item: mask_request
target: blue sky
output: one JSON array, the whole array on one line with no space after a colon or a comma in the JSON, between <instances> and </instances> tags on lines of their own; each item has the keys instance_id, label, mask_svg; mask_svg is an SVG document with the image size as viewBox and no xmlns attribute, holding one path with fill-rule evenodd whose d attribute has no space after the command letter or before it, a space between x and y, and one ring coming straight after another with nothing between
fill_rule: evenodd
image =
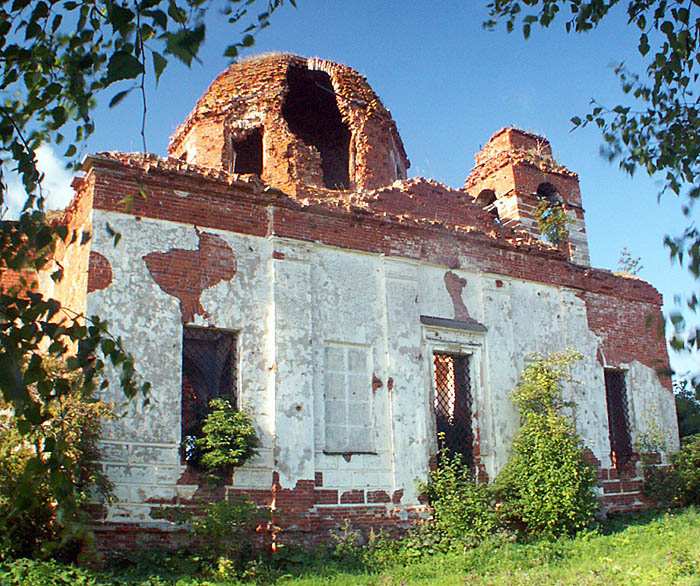
<instances>
[{"instance_id":1,"label":"blue sky","mask_svg":"<svg viewBox=\"0 0 700 586\"><path fill-rule=\"evenodd\" d=\"M511 124L549 137L557 160L580 175L593 266L615 268L621 249L626 245L645 265L640 276L654 284L664 295L669 308L676 293L690 291L694 283L682 270L671 266L661 240L666 233L680 233L685 223L678 201L668 195L657 205L658 186L643 173L631 179L598 155L601 139L596 128L571 131L570 117L586 113L591 97L611 106L623 99L611 67L623 59L632 67L640 65L636 49L637 37L620 10L598 30L584 35L565 35L562 23L549 30L536 30L527 42L519 32L508 34L503 26L491 33L480 26L487 15L484 0L429 2L381 2L365 0L298 0L298 8L285 7L273 17L271 26L258 35L256 45L244 55L281 50L345 63L365 75L396 121L412 164L409 174L434 178L451 186L461 186L472 167L475 154L495 130ZM222 50L241 33L227 27L224 18L212 13L200 63L189 69L176 65L167 70L158 88L149 87L148 150L164 155L168 138L215 76L228 64ZM106 106L111 94L104 96L95 114L97 130L86 146L86 152L105 150L140 150L140 102L136 93L110 111ZM694 361L673 359L679 369L690 367Z\"/></svg>"}]
</instances>

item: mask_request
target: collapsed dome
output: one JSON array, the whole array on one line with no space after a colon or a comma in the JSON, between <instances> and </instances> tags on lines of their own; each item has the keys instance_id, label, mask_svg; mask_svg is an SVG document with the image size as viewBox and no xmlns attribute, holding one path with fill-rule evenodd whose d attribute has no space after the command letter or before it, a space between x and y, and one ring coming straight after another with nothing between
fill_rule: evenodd
<instances>
[{"instance_id":1,"label":"collapsed dome","mask_svg":"<svg viewBox=\"0 0 700 586\"><path fill-rule=\"evenodd\" d=\"M274 54L249 59L230 66L215 79L184 122L174 133L169 146L169 155L197 165L239 173L258 174L264 182L292 194L301 193L308 187L342 190L374 189L405 178L410 164L394 121L364 78L348 67L327 61L284 54Z\"/></svg>"}]
</instances>

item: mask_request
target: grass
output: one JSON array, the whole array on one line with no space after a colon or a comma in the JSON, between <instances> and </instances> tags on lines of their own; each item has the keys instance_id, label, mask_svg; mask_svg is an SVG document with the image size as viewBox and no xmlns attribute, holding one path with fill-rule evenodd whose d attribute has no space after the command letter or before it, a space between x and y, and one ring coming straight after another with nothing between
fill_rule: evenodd
<instances>
[{"instance_id":1,"label":"grass","mask_svg":"<svg viewBox=\"0 0 700 586\"><path fill-rule=\"evenodd\" d=\"M307 555L289 558L285 566L273 570L263 565L251 569L258 582L300 586L322 585L336 586L465 585L537 585L574 584L578 586L593 585L700 585L700 509L690 508L673 513L652 513L609 521L596 530L583 533L574 538L524 544L498 540L488 541L466 552L438 553L418 557L412 562L407 554L381 568L367 567L357 560ZM58 564L50 565L28 562L0 565L0 584L29 586L129 584L148 586L204 586L240 584L244 582L195 577L196 560L174 556L156 557L131 567L99 572L92 572Z\"/></svg>"}]
</instances>

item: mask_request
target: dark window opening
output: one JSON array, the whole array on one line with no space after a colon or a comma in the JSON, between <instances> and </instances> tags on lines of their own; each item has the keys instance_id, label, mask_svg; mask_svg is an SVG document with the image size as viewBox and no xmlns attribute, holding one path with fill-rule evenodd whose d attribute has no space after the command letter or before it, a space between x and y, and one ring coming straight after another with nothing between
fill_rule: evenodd
<instances>
[{"instance_id":1,"label":"dark window opening","mask_svg":"<svg viewBox=\"0 0 700 586\"><path fill-rule=\"evenodd\" d=\"M434 383L435 389L434 406L438 439L438 446L441 450L445 449L454 454L461 454L464 462L471 470L474 466L473 457L473 443L471 401L471 384L469 372L469 356L445 353L435 353L433 357L434 361Z\"/></svg>"},{"instance_id":2,"label":"dark window opening","mask_svg":"<svg viewBox=\"0 0 700 586\"><path fill-rule=\"evenodd\" d=\"M196 462L199 458L193 441L201 436L203 424L210 410L209 405L210 401L217 398L227 399L235 408L236 404L236 335L231 332L208 328L185 326L183 330L182 367L181 453L183 462Z\"/></svg>"},{"instance_id":3,"label":"dark window opening","mask_svg":"<svg viewBox=\"0 0 700 586\"><path fill-rule=\"evenodd\" d=\"M486 189L481 191L475 200L475 203L483 209L493 215L496 220L500 221L498 208L496 203L497 199L494 190Z\"/></svg>"},{"instance_id":4,"label":"dark window opening","mask_svg":"<svg viewBox=\"0 0 700 586\"><path fill-rule=\"evenodd\" d=\"M606 402L607 406L612 464L618 469L625 466L631 459L633 452L629 420L627 395L624 372L618 370L606 369L605 374Z\"/></svg>"},{"instance_id":5,"label":"dark window opening","mask_svg":"<svg viewBox=\"0 0 700 586\"><path fill-rule=\"evenodd\" d=\"M541 200L548 202L548 204L552 206L561 205L563 201L561 196L555 187L551 183L545 182L538 185L536 193L536 197Z\"/></svg>"},{"instance_id":6,"label":"dark window opening","mask_svg":"<svg viewBox=\"0 0 700 586\"><path fill-rule=\"evenodd\" d=\"M282 112L292 132L307 144L315 147L320 152L324 184L328 189L346 189L350 187L349 170L349 158L350 132L339 111L334 90L329 75L322 71L314 71L294 66L289 68L287 75L288 91L284 101Z\"/></svg>"},{"instance_id":7,"label":"dark window opening","mask_svg":"<svg viewBox=\"0 0 700 586\"><path fill-rule=\"evenodd\" d=\"M261 128L256 128L239 139L232 139L231 146L231 161L230 170L235 173L244 174L254 174L261 175L263 166L263 137Z\"/></svg>"}]
</instances>

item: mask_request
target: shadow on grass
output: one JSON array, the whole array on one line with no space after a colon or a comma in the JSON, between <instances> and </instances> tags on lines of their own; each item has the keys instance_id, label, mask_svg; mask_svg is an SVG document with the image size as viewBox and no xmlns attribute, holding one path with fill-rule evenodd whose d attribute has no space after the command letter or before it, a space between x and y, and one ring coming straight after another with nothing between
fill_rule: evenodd
<instances>
[{"instance_id":1,"label":"shadow on grass","mask_svg":"<svg viewBox=\"0 0 700 586\"><path fill-rule=\"evenodd\" d=\"M624 531L631 527L642 527L658 521L667 515L675 515L691 509L671 509L665 508L661 509L644 511L637 513L618 513L609 515L607 519L601 522L598 529L601 535L613 535Z\"/></svg>"}]
</instances>

